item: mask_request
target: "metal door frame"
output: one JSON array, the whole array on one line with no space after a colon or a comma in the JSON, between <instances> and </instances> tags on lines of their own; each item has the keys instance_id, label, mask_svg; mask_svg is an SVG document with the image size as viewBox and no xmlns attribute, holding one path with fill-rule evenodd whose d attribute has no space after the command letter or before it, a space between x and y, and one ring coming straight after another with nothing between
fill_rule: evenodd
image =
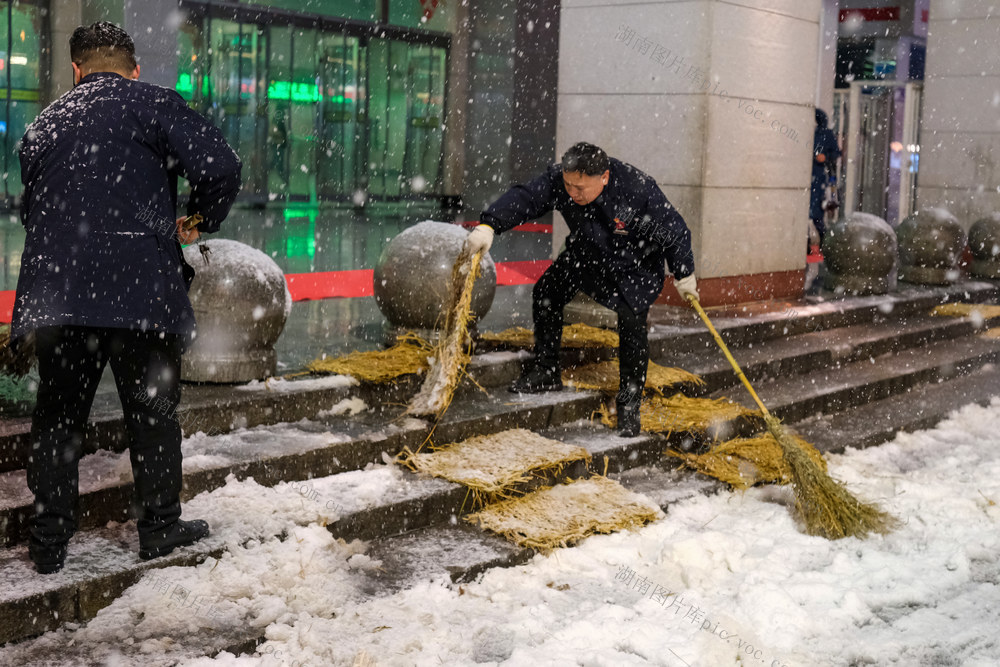
<instances>
[{"instance_id":1,"label":"metal door frame","mask_svg":"<svg viewBox=\"0 0 1000 667\"><path fill-rule=\"evenodd\" d=\"M919 127L922 84L918 82L878 81L861 80L851 82L849 92L847 143L844 165L845 173L844 214L848 215L856 210L861 188L860 175L861 162L859 152L861 137L860 101L862 88L881 87L904 88L903 126L900 178L899 220L887 222L894 226L914 210L917 176L909 167L919 156Z\"/></svg>"}]
</instances>

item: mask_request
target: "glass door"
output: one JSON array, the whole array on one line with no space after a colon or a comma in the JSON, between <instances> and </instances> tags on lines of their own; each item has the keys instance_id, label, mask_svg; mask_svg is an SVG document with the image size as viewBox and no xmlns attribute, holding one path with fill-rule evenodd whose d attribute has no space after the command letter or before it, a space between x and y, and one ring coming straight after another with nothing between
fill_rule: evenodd
<instances>
[{"instance_id":1,"label":"glass door","mask_svg":"<svg viewBox=\"0 0 1000 667\"><path fill-rule=\"evenodd\" d=\"M318 112L319 117L317 155L317 188L321 196L332 198L350 197L361 185L363 161L359 159L359 148L365 143L362 135L364 89L360 74L361 45L358 38L344 35L327 34L320 37L317 48L319 59L317 71L320 78L321 97Z\"/></svg>"},{"instance_id":2,"label":"glass door","mask_svg":"<svg viewBox=\"0 0 1000 667\"><path fill-rule=\"evenodd\" d=\"M410 45L407 51L408 59L406 87L408 104L407 121L406 156L404 166L404 174L410 193L440 192L444 125L444 110L446 71L446 51L442 48L423 45Z\"/></svg>"},{"instance_id":3,"label":"glass door","mask_svg":"<svg viewBox=\"0 0 1000 667\"><path fill-rule=\"evenodd\" d=\"M368 194L377 197L395 197L402 194L408 130L407 70L409 44L383 39L369 39L366 54L368 93L367 103L368 141Z\"/></svg>"},{"instance_id":4,"label":"glass door","mask_svg":"<svg viewBox=\"0 0 1000 667\"><path fill-rule=\"evenodd\" d=\"M447 48L413 41L355 34L346 28L285 25L255 13L240 21L240 12L219 19L210 13L182 26L179 37L178 92L219 127L244 162L244 195L256 201L316 202L319 198L348 201L360 206L370 197L384 200L440 193L447 64Z\"/></svg>"}]
</instances>

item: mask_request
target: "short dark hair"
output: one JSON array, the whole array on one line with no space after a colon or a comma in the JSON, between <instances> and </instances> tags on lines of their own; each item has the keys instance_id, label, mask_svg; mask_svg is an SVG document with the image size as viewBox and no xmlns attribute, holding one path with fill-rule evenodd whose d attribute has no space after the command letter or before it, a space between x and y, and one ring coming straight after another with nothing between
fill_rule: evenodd
<instances>
[{"instance_id":1,"label":"short dark hair","mask_svg":"<svg viewBox=\"0 0 1000 667\"><path fill-rule=\"evenodd\" d=\"M568 149L564 154L561 161L563 172L581 172L589 176L601 175L610 168L610 160L607 154L600 148L592 144L584 142L579 142Z\"/></svg>"},{"instance_id":2,"label":"short dark hair","mask_svg":"<svg viewBox=\"0 0 1000 667\"><path fill-rule=\"evenodd\" d=\"M103 21L87 26L81 26L75 29L70 39L70 59L80 67L95 71L118 70L131 70L136 67L135 48L134 42L125 30L113 23Z\"/></svg>"}]
</instances>

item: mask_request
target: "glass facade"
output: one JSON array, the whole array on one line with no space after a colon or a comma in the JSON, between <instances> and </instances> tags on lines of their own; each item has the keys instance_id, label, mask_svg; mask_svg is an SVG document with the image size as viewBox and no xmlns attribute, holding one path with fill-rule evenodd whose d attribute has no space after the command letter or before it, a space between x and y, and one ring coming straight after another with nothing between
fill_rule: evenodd
<instances>
[{"instance_id":1,"label":"glass facade","mask_svg":"<svg viewBox=\"0 0 1000 667\"><path fill-rule=\"evenodd\" d=\"M22 193L21 174L16 148L26 128L41 110L42 77L46 71L42 38L46 13L42 4L13 0L0 3L0 88L0 136L3 151L4 197L8 204Z\"/></svg>"},{"instance_id":2,"label":"glass facade","mask_svg":"<svg viewBox=\"0 0 1000 667\"><path fill-rule=\"evenodd\" d=\"M265 10L235 12L206 5L180 28L177 92L219 126L244 161L244 198L261 202L339 200L359 205L368 200L436 197L443 194L442 159L449 37L445 35L400 31L391 34L364 24L336 19L324 20ZM362 2L332 2L325 5L342 5L348 16L362 16L367 10Z\"/></svg>"}]
</instances>

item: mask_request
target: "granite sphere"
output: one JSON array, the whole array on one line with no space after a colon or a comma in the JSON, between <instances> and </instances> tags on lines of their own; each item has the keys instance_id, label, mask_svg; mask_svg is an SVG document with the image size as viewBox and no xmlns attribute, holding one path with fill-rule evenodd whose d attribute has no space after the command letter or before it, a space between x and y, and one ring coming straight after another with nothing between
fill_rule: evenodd
<instances>
[{"instance_id":1,"label":"granite sphere","mask_svg":"<svg viewBox=\"0 0 1000 667\"><path fill-rule=\"evenodd\" d=\"M189 294L197 322L197 334L193 343L182 357L182 380L193 382L236 383L271 377L276 369L276 356L274 346L284 328L292 303L283 272L273 260L264 253L240 242L224 239L213 239L184 248L184 257L196 272ZM208 248L207 258L200 248Z\"/></svg>"},{"instance_id":2,"label":"granite sphere","mask_svg":"<svg viewBox=\"0 0 1000 667\"><path fill-rule=\"evenodd\" d=\"M469 233L460 226L444 222L424 221L405 230L392 239L384 249L374 272L374 296L381 311L392 326L413 329L435 329L443 326L451 283L451 272ZM489 254L485 253L480 264L481 274L474 284L471 309L474 322L488 313L496 291L496 266Z\"/></svg>"}]
</instances>

